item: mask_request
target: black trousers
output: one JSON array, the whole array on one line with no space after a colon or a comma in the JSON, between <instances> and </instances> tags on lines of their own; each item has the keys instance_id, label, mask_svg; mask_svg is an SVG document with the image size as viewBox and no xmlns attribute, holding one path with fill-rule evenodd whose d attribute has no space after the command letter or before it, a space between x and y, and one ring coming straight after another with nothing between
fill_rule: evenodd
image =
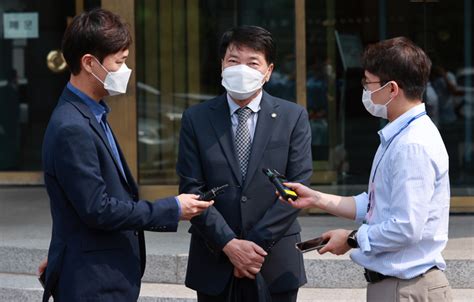
<instances>
[{"instance_id":1,"label":"black trousers","mask_svg":"<svg viewBox=\"0 0 474 302\"><path fill-rule=\"evenodd\" d=\"M242 301L249 302L257 302L257 295L255 290L254 281L246 278L239 280L242 282L241 285L242 290L240 294ZM198 302L227 302L230 287L229 283L226 288L222 293L217 296L211 296L198 291L197 294L197 298ZM272 302L296 302L297 299L298 289L286 292L271 294Z\"/></svg>"}]
</instances>

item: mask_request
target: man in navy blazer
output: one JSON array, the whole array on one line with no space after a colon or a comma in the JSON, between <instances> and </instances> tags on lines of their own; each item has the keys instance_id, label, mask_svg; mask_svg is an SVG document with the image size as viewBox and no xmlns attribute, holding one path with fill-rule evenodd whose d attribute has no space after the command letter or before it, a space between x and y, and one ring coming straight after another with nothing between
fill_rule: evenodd
<instances>
[{"instance_id":1,"label":"man in navy blazer","mask_svg":"<svg viewBox=\"0 0 474 302\"><path fill-rule=\"evenodd\" d=\"M156 231L176 231L179 219L189 219L213 204L198 200L196 195L181 195L150 202L138 199L138 189L106 118L110 110L102 98L106 96L125 93L131 71L125 64L131 39L129 30L119 16L100 8L77 16L66 31L63 40L63 53L71 72L70 80L64 90L52 115L45 134L43 146L43 165L45 182L50 199L53 227L47 262L42 265L41 272L46 264L44 302L52 295L55 301L98 301L123 302L136 301L139 295L140 281L145 269L145 247L143 230Z\"/></svg>"},{"instance_id":2,"label":"man in navy blazer","mask_svg":"<svg viewBox=\"0 0 474 302\"><path fill-rule=\"evenodd\" d=\"M241 26L224 33L221 44L222 83L228 92L218 97L187 109L183 115L177 169L180 179L180 192L197 193L225 184L230 184L224 193L216 197L214 206L192 220L190 249L185 285L197 291L198 301L226 301L229 295L239 296L242 301L256 301L261 288L256 289L253 279L262 277L273 301L296 301L298 288L306 282L302 256L294 246L300 239L300 226L297 220L298 211L283 203L278 201L272 184L262 171L262 167L276 169L290 180L297 179L308 184L312 171L312 162L310 146L311 136L307 112L301 106L272 96L262 90L262 84L269 80L273 67L275 48L271 34L263 28L252 26Z\"/></svg>"}]
</instances>

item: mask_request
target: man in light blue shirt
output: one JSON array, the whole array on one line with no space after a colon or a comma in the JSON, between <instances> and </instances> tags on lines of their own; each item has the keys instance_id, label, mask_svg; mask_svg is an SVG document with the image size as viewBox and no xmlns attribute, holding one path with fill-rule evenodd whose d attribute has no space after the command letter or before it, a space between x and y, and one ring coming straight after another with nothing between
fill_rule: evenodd
<instances>
[{"instance_id":1,"label":"man in light blue shirt","mask_svg":"<svg viewBox=\"0 0 474 302\"><path fill-rule=\"evenodd\" d=\"M423 51L406 38L399 37L371 45L365 50L362 61L366 76L362 80L363 89L362 102L369 113L377 117L388 119L389 123L379 132L380 144L373 160L367 193L351 197L342 197L314 191L299 184L288 184L300 197L295 201L289 201L293 206L299 208L317 207L338 216L354 219L362 224L358 230L332 230L321 236L329 242L318 251L322 254L328 252L340 255L354 248L350 259L365 268L365 277L369 284L367 290L367 301L374 301L451 301L451 289L444 273L446 265L441 253L447 244L450 196L448 155L439 131L427 115L421 98L428 79L431 63Z\"/></svg>"}]
</instances>

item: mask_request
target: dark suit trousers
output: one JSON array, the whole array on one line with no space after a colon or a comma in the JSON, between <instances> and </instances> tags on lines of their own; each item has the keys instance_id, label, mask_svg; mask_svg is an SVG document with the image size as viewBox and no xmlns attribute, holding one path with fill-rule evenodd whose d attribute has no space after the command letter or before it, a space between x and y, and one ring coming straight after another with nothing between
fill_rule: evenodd
<instances>
[{"instance_id":1,"label":"dark suit trousers","mask_svg":"<svg viewBox=\"0 0 474 302\"><path fill-rule=\"evenodd\" d=\"M217 296L213 296L207 295L201 292L197 292L197 296L198 302L228 302L228 294L230 287L230 281L224 292ZM255 287L253 284L254 281L249 279L242 279L247 285L248 290L241 291L241 298L242 302L257 302L257 295L255 291ZM298 288L296 290L280 293L271 294L272 302L296 302L297 298Z\"/></svg>"}]
</instances>

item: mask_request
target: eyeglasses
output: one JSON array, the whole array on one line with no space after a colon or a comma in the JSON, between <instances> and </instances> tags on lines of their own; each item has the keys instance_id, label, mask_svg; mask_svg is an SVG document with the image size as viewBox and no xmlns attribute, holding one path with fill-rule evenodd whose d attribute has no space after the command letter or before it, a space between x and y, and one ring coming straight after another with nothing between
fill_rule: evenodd
<instances>
[{"instance_id":1,"label":"eyeglasses","mask_svg":"<svg viewBox=\"0 0 474 302\"><path fill-rule=\"evenodd\" d=\"M367 81L367 80L364 76L361 80L361 84L365 90L368 90L367 85L370 84L378 83L382 83L382 81Z\"/></svg>"}]
</instances>

